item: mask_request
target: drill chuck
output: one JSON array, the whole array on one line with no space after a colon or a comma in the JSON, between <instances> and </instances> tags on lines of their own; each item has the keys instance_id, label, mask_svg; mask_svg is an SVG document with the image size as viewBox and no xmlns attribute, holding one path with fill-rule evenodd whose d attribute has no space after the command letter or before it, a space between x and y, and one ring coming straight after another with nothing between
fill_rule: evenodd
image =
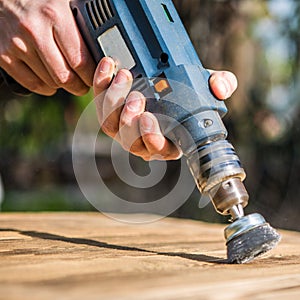
<instances>
[{"instance_id":1,"label":"drill chuck","mask_svg":"<svg viewBox=\"0 0 300 300\"><path fill-rule=\"evenodd\" d=\"M200 192L204 194L208 194L216 209L221 214L226 215L231 214L234 220L242 216L243 216L243 209L248 203L248 194L242 182L246 176L239 159L232 145L226 140L220 140L208 143L200 147L190 155L188 157L187 161Z\"/></svg>"}]
</instances>

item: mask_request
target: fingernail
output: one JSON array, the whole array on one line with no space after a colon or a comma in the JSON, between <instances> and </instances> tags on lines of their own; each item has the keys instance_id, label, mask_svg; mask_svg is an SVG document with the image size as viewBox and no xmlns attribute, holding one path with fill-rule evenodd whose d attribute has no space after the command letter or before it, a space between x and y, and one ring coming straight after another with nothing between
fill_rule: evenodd
<instances>
[{"instance_id":1,"label":"fingernail","mask_svg":"<svg viewBox=\"0 0 300 300\"><path fill-rule=\"evenodd\" d=\"M105 59L101 61L100 64L100 72L104 73L108 73L111 67L111 63L107 60Z\"/></svg>"},{"instance_id":2,"label":"fingernail","mask_svg":"<svg viewBox=\"0 0 300 300\"><path fill-rule=\"evenodd\" d=\"M130 111L135 112L140 111L142 103L142 99L141 98L138 94L133 92L128 97L126 102L126 106Z\"/></svg>"},{"instance_id":3,"label":"fingernail","mask_svg":"<svg viewBox=\"0 0 300 300\"><path fill-rule=\"evenodd\" d=\"M219 79L217 80L216 80L215 84L217 85L219 90L223 97L225 99L229 97L229 90L228 83L223 79Z\"/></svg>"},{"instance_id":4,"label":"fingernail","mask_svg":"<svg viewBox=\"0 0 300 300\"><path fill-rule=\"evenodd\" d=\"M144 115L141 119L140 121L141 123L141 128L143 132L150 132L152 131L154 127L154 123L152 119L148 116Z\"/></svg>"},{"instance_id":5,"label":"fingernail","mask_svg":"<svg viewBox=\"0 0 300 300\"><path fill-rule=\"evenodd\" d=\"M131 100L127 102L126 103L127 108L131 111L134 112L136 112L140 110L141 104L140 100L135 98L136 99Z\"/></svg>"},{"instance_id":6,"label":"fingernail","mask_svg":"<svg viewBox=\"0 0 300 300\"><path fill-rule=\"evenodd\" d=\"M120 71L119 71L116 76L114 82L117 84L122 84L127 82L128 81L128 77L124 72Z\"/></svg>"}]
</instances>

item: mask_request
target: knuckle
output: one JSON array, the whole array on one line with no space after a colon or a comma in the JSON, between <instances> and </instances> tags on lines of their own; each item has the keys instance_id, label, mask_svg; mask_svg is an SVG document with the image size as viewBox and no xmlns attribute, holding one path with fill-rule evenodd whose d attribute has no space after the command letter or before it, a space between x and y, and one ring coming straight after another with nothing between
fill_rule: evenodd
<instances>
[{"instance_id":1,"label":"knuckle","mask_svg":"<svg viewBox=\"0 0 300 300\"><path fill-rule=\"evenodd\" d=\"M139 153L144 153L145 149L145 146L144 145L139 138L135 140L129 147L129 151L134 154L137 155Z\"/></svg>"},{"instance_id":2,"label":"knuckle","mask_svg":"<svg viewBox=\"0 0 300 300\"><path fill-rule=\"evenodd\" d=\"M128 121L123 117L122 117L119 122L119 124L120 128L125 127L127 124L128 126Z\"/></svg>"},{"instance_id":3,"label":"knuckle","mask_svg":"<svg viewBox=\"0 0 300 300\"><path fill-rule=\"evenodd\" d=\"M107 120L105 121L104 122L101 127L102 131L107 135L111 137L113 137L117 134L119 129L117 125Z\"/></svg>"},{"instance_id":4,"label":"knuckle","mask_svg":"<svg viewBox=\"0 0 300 300\"><path fill-rule=\"evenodd\" d=\"M33 44L38 45L39 40L41 39L41 34L45 28L46 25L45 20L43 17L43 13L35 12L35 17L31 17L27 14L24 16L20 18L18 25L18 31L25 36L24 37L24 38L30 39Z\"/></svg>"},{"instance_id":5,"label":"knuckle","mask_svg":"<svg viewBox=\"0 0 300 300\"><path fill-rule=\"evenodd\" d=\"M129 152L135 155L140 156L144 153L146 149L140 137L136 136L133 133L132 137L128 137L128 135L124 136L123 137L121 132L120 134L121 138L121 144L124 150Z\"/></svg>"},{"instance_id":6,"label":"knuckle","mask_svg":"<svg viewBox=\"0 0 300 300\"><path fill-rule=\"evenodd\" d=\"M55 7L52 2L53 1L48 1L48 4L46 1L45 4L40 9L41 14L52 23L54 24L58 21L60 17L60 13L59 12Z\"/></svg>"},{"instance_id":7,"label":"knuckle","mask_svg":"<svg viewBox=\"0 0 300 300\"><path fill-rule=\"evenodd\" d=\"M158 148L157 141L158 134L154 132L145 132L141 134L145 144L147 144L147 145L150 149L154 149L156 150Z\"/></svg>"},{"instance_id":8,"label":"knuckle","mask_svg":"<svg viewBox=\"0 0 300 300\"><path fill-rule=\"evenodd\" d=\"M37 92L41 91L45 89L45 85L42 81L36 80L35 81L31 81L26 85L28 85L28 89L32 91L33 92Z\"/></svg>"},{"instance_id":9,"label":"knuckle","mask_svg":"<svg viewBox=\"0 0 300 300\"><path fill-rule=\"evenodd\" d=\"M51 88L44 83L45 82L39 81L33 81L29 83L29 85L28 89L33 92L44 95L51 95L55 93L56 91L56 89Z\"/></svg>"},{"instance_id":10,"label":"knuckle","mask_svg":"<svg viewBox=\"0 0 300 300\"><path fill-rule=\"evenodd\" d=\"M60 71L56 71L53 76L54 81L58 86L67 90L78 96L81 96L85 94L89 91L89 87L75 75L72 71L66 70L62 70Z\"/></svg>"},{"instance_id":11,"label":"knuckle","mask_svg":"<svg viewBox=\"0 0 300 300\"><path fill-rule=\"evenodd\" d=\"M54 75L54 81L60 86L64 86L70 84L72 84L72 81L73 77L71 72L67 70L63 70L59 71L57 70Z\"/></svg>"},{"instance_id":12,"label":"knuckle","mask_svg":"<svg viewBox=\"0 0 300 300\"><path fill-rule=\"evenodd\" d=\"M75 53L71 53L71 54L70 58L69 63L72 69L77 70L75 71L82 70L86 69L89 62L88 56L81 52L76 51Z\"/></svg>"},{"instance_id":13,"label":"knuckle","mask_svg":"<svg viewBox=\"0 0 300 300\"><path fill-rule=\"evenodd\" d=\"M119 123L120 125L120 127L131 127L131 126L133 122L132 118L129 118L131 117L127 115L129 114L124 113L124 109L123 111L123 114L121 115Z\"/></svg>"},{"instance_id":14,"label":"knuckle","mask_svg":"<svg viewBox=\"0 0 300 300\"><path fill-rule=\"evenodd\" d=\"M94 89L96 88L98 90L97 94L105 93L107 90L110 84L111 80L111 78L107 77L101 77L101 75L99 76L95 76L93 83Z\"/></svg>"}]
</instances>

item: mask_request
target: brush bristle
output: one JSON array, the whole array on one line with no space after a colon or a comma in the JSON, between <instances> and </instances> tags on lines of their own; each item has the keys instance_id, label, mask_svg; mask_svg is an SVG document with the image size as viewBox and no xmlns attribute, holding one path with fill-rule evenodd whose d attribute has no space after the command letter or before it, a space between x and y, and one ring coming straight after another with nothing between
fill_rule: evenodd
<instances>
[{"instance_id":1,"label":"brush bristle","mask_svg":"<svg viewBox=\"0 0 300 300\"><path fill-rule=\"evenodd\" d=\"M280 240L280 235L268 224L266 223L261 225L242 233L228 242L227 245L227 259L228 263L233 263L240 264L245 263L250 261L256 257L274 248Z\"/></svg>"}]
</instances>

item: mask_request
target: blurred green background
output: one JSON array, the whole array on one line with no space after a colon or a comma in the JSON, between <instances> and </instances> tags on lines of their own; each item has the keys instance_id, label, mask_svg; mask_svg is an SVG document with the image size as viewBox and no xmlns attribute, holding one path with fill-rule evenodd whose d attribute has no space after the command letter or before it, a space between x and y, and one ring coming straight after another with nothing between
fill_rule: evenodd
<instances>
[{"instance_id":1,"label":"blurred green background","mask_svg":"<svg viewBox=\"0 0 300 300\"><path fill-rule=\"evenodd\" d=\"M224 121L229 133L229 139L234 145L247 173L245 184L250 195L250 202L246 212L260 211L274 226L296 230L300 230L300 225L297 219L300 213L300 202L298 198L300 190L300 122L299 118L300 106L300 0L176 0L175 3L186 27L205 67L218 70L226 69L236 73L239 83L238 90L227 104L229 111ZM4 189L1 207L2 211L20 211L95 210L81 193L75 178L72 165L72 137L80 114L93 97L91 92L83 97L76 97L62 91L51 97L43 97L35 94L25 98L15 96L2 85L0 92L0 172ZM195 190L185 204L172 214L172 216L197 219L213 222L224 222L225 218L216 214L211 204L201 203L199 208L199 193ZM110 159L109 140L103 136L104 146L97 153L97 158L101 163L102 168L101 173L110 186L132 195L132 199L142 198L144 194L122 186L115 174ZM163 182L157 189L166 193L178 175L180 163L175 161L168 163L169 172ZM148 167L141 160L131 157L132 164L142 169Z\"/></svg>"}]
</instances>

